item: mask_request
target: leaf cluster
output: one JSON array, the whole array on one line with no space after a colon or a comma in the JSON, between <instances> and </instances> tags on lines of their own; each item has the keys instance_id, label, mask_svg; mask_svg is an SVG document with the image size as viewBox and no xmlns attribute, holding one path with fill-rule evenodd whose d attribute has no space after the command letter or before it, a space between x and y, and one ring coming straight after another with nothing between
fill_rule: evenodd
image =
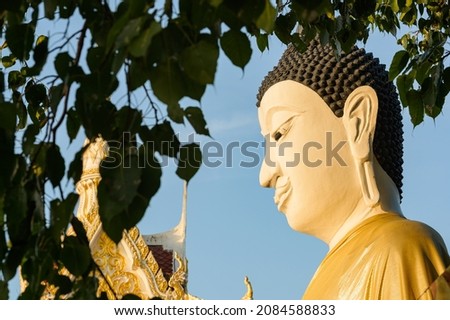
<instances>
[{"instance_id":1,"label":"leaf cluster","mask_svg":"<svg viewBox=\"0 0 450 320\"><path fill-rule=\"evenodd\" d=\"M20 297L33 299L41 297L47 284L59 288L55 297L94 298L97 284L94 276L98 269L92 259L83 225L73 216L78 196L62 187L67 181L78 182L81 176L83 147L70 162L64 158L65 141L73 142L82 131L91 142L100 136L110 143L110 153L101 166L102 180L98 189L99 212L105 232L117 243L124 231L134 226L142 217L161 183L162 168L158 160L161 156L175 159L178 165L176 175L189 182L201 166L202 156L197 143L181 144L174 129L176 125L187 124L198 134L211 136L200 103L207 86L214 84L219 56L223 54L237 67L244 70L253 52L252 39L260 51L269 50L269 37L274 36L285 43L293 43L301 52L314 38L334 47L337 56L349 50L359 41L366 42L372 29L396 35L402 48L394 55L389 72L390 79L396 80L402 104L409 109L414 125L422 122L425 114L435 118L440 112L450 88L450 69L444 63L449 53L446 47L449 31L449 3L443 0L278 0L276 4L268 0L167 0L163 1L143 0L106 1L102 0L6 0L0 2L0 224L0 298L8 298L7 284L21 267L22 276L29 285ZM56 30L41 31L50 25ZM399 36L406 25L409 31ZM66 235L71 227L75 234Z\"/></svg>"},{"instance_id":2,"label":"leaf cluster","mask_svg":"<svg viewBox=\"0 0 450 320\"><path fill-rule=\"evenodd\" d=\"M322 44L330 44L335 50L337 56L348 51L359 41L365 43L369 37L372 30L388 33L396 37L401 48L393 57L389 70L389 78L396 81L398 91L403 106L409 110L411 122L416 126L424 120L424 115L434 118L440 114L450 89L450 69L446 60L450 53L448 46L448 38L450 34L450 6L447 0L372 0L368 1L356 0L321 0L317 1L299 0L278 1L278 7L280 11L276 19L274 32L280 40L286 43L292 43L300 50L305 50L312 39L319 38Z\"/></svg>"},{"instance_id":3,"label":"leaf cluster","mask_svg":"<svg viewBox=\"0 0 450 320\"><path fill-rule=\"evenodd\" d=\"M110 144L109 155L101 164L102 179L98 188L99 213L104 230L112 240L119 243L123 233L140 221L161 183L162 168L158 160L161 156L174 158L178 164L176 175L189 182L201 166L202 156L198 143L181 144L174 129L174 124L189 124L196 133L209 136L210 132L199 104L207 86L214 83L218 60L221 49L234 65L244 69L252 53L249 34L272 33L276 11L269 1L167 1L162 5L149 0L124 0L113 6L108 1L92 0L1 1L0 8L1 52L2 68L0 75L0 226L1 297L8 297L6 282L14 277L19 266L27 288L20 297L31 299L42 297L46 287L52 285L58 288L56 297L94 297L96 283L94 275L99 271L92 259L84 228L73 215L78 196L64 191L63 182L72 180L75 184L79 181L82 169L81 159L83 147L69 163L61 151L66 147L60 140L73 142L82 130L91 142L100 136ZM49 22L62 29L42 35L41 30ZM184 106L184 98L199 102ZM118 92L125 92L124 98L115 99ZM77 231L66 236L69 229ZM158 104L166 105L164 112ZM77 28L70 26L75 20Z\"/></svg>"}]
</instances>

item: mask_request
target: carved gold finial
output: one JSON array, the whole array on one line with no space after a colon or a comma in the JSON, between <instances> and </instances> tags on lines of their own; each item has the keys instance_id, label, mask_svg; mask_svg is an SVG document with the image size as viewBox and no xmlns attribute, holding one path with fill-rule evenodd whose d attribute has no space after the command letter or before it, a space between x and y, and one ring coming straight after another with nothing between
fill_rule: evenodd
<instances>
[{"instance_id":1,"label":"carved gold finial","mask_svg":"<svg viewBox=\"0 0 450 320\"><path fill-rule=\"evenodd\" d=\"M245 286L246 284L247 291L245 295L240 299L242 300L253 300L253 289L251 284L247 276L245 276L244 280Z\"/></svg>"},{"instance_id":2,"label":"carved gold finial","mask_svg":"<svg viewBox=\"0 0 450 320\"><path fill-rule=\"evenodd\" d=\"M178 263L178 267L169 280L168 284L171 289L171 298L177 300L185 298L185 291L184 286L186 282L186 274L187 272L186 259L181 259L177 253L178 252L174 252L174 258Z\"/></svg>"},{"instance_id":3,"label":"carved gold finial","mask_svg":"<svg viewBox=\"0 0 450 320\"><path fill-rule=\"evenodd\" d=\"M83 175L93 174L94 173L98 173L101 161L107 156L109 152L109 148L108 143L100 136L96 138L92 142L86 139L83 145L87 147L83 155Z\"/></svg>"}]
</instances>

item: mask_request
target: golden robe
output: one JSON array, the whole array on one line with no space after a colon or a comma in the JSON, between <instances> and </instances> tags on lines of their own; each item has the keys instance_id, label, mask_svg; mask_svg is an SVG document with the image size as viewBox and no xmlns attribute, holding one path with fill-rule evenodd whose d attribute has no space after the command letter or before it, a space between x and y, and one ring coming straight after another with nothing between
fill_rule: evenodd
<instances>
[{"instance_id":1,"label":"golden robe","mask_svg":"<svg viewBox=\"0 0 450 320\"><path fill-rule=\"evenodd\" d=\"M347 234L326 256L319 267L305 292L303 299L433 299L429 286L450 264L450 259L444 243L440 235L434 230L428 226L419 222L408 220L395 214L386 213L377 215L367 219Z\"/></svg>"}]
</instances>

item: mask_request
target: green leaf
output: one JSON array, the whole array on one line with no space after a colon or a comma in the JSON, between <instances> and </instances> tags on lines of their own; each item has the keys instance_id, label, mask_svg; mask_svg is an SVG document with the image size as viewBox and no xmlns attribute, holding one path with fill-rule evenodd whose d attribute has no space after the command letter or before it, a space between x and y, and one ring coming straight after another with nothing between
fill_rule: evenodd
<instances>
[{"instance_id":1,"label":"green leaf","mask_svg":"<svg viewBox=\"0 0 450 320\"><path fill-rule=\"evenodd\" d=\"M263 13L265 9L265 4L266 6L265 0L259 0L257 1L240 1L238 5L234 5L233 9L237 18L245 25L249 26L247 30L248 32L253 34L251 28L253 27L249 27L254 23L257 23L258 18L260 18ZM239 29L232 26L229 26L233 29Z\"/></svg>"},{"instance_id":2,"label":"green leaf","mask_svg":"<svg viewBox=\"0 0 450 320\"><path fill-rule=\"evenodd\" d=\"M35 84L32 80L27 83L25 90L25 97L28 103L28 113L33 123L37 124L42 128L48 119L46 113L47 108L49 103L45 86L42 84Z\"/></svg>"},{"instance_id":3,"label":"green leaf","mask_svg":"<svg viewBox=\"0 0 450 320\"><path fill-rule=\"evenodd\" d=\"M66 125L68 136L70 140L70 143L75 139L78 133L81 126L81 123L77 113L75 109L74 108L70 108L67 113L67 118Z\"/></svg>"},{"instance_id":4,"label":"green leaf","mask_svg":"<svg viewBox=\"0 0 450 320\"><path fill-rule=\"evenodd\" d=\"M139 165L139 160L137 155L127 154L118 148L110 148L108 159L112 157L111 162L115 167L103 163L100 170L102 178L98 188L99 209L100 217L102 221L104 230L113 241L117 243L121 240L123 231L129 227L130 223L136 223L139 221L129 221L133 216L127 210L130 205L137 194L139 185L141 184L142 169Z\"/></svg>"},{"instance_id":5,"label":"green leaf","mask_svg":"<svg viewBox=\"0 0 450 320\"><path fill-rule=\"evenodd\" d=\"M270 0L265 0L265 5L264 10L257 20L256 21L256 26L261 29L268 33L272 32L274 28L275 22L277 16L277 12L275 8L271 4Z\"/></svg>"},{"instance_id":6,"label":"green leaf","mask_svg":"<svg viewBox=\"0 0 450 320\"><path fill-rule=\"evenodd\" d=\"M131 55L135 57L142 57L146 55L148 47L149 47L154 36L162 30L161 26L157 21L152 21L149 27L148 27L135 38L133 40L129 45L128 49Z\"/></svg>"},{"instance_id":7,"label":"green leaf","mask_svg":"<svg viewBox=\"0 0 450 320\"><path fill-rule=\"evenodd\" d=\"M208 3L212 6L216 8L221 4L222 4L223 0L208 0Z\"/></svg>"},{"instance_id":8,"label":"green leaf","mask_svg":"<svg viewBox=\"0 0 450 320\"><path fill-rule=\"evenodd\" d=\"M6 240L6 231L4 230L3 229L0 233L0 261L4 261L3 260L5 256L8 251L8 246ZM0 201L2 216L3 214L3 204L1 203L3 199ZM4 222L2 221L1 225L4 225Z\"/></svg>"},{"instance_id":9,"label":"green leaf","mask_svg":"<svg viewBox=\"0 0 450 320\"><path fill-rule=\"evenodd\" d=\"M72 0L60 0L59 3L59 13L61 18L66 19L70 18L74 12L76 8L76 2Z\"/></svg>"},{"instance_id":10,"label":"green leaf","mask_svg":"<svg viewBox=\"0 0 450 320\"><path fill-rule=\"evenodd\" d=\"M419 91L415 90L411 90L407 92L407 99L409 107L410 118L412 123L414 127L423 122L424 116L424 107L421 93Z\"/></svg>"},{"instance_id":11,"label":"green leaf","mask_svg":"<svg viewBox=\"0 0 450 320\"><path fill-rule=\"evenodd\" d=\"M8 68L12 66L16 63L17 58L15 56L11 55L3 57L2 57L1 61L4 68Z\"/></svg>"},{"instance_id":12,"label":"green leaf","mask_svg":"<svg viewBox=\"0 0 450 320\"><path fill-rule=\"evenodd\" d=\"M189 97L198 101L200 101L205 91L206 85L198 83L200 82L193 81L184 73L182 73L182 81L184 82L186 90L185 95Z\"/></svg>"},{"instance_id":13,"label":"green leaf","mask_svg":"<svg viewBox=\"0 0 450 320\"><path fill-rule=\"evenodd\" d=\"M400 10L398 2L398 0L390 0L390 5L393 12L396 13Z\"/></svg>"},{"instance_id":14,"label":"green leaf","mask_svg":"<svg viewBox=\"0 0 450 320\"><path fill-rule=\"evenodd\" d=\"M181 123L180 124L184 123L184 111L180 106L178 103L176 104L169 104L168 107L168 115L170 119L177 123Z\"/></svg>"},{"instance_id":15,"label":"green leaf","mask_svg":"<svg viewBox=\"0 0 450 320\"><path fill-rule=\"evenodd\" d=\"M369 15L374 14L376 6L377 6L377 0L366 0L362 1L354 1L353 7L353 11L355 12L357 17L362 20L363 18L367 18Z\"/></svg>"},{"instance_id":16,"label":"green leaf","mask_svg":"<svg viewBox=\"0 0 450 320\"><path fill-rule=\"evenodd\" d=\"M19 120L17 125L17 129L23 129L26 127L27 121L27 110L23 102L17 104L18 109L17 112Z\"/></svg>"},{"instance_id":17,"label":"green leaf","mask_svg":"<svg viewBox=\"0 0 450 320\"><path fill-rule=\"evenodd\" d=\"M76 276L81 276L87 272L91 263L91 256L89 246L86 244L80 243L80 241L77 237L73 236L66 236L63 243L63 248L61 254L61 260L70 273Z\"/></svg>"},{"instance_id":18,"label":"green leaf","mask_svg":"<svg viewBox=\"0 0 450 320\"><path fill-rule=\"evenodd\" d=\"M433 81L431 77L427 77L423 82L422 87L421 85L421 90L423 101L425 108L429 105L433 105L435 103L436 99L437 89L434 85Z\"/></svg>"},{"instance_id":19,"label":"green leaf","mask_svg":"<svg viewBox=\"0 0 450 320\"><path fill-rule=\"evenodd\" d=\"M69 54L68 52L61 52L56 56L55 61L55 68L57 72L57 73L61 79L65 80L65 79L69 72L70 67L73 65L73 59Z\"/></svg>"},{"instance_id":20,"label":"green leaf","mask_svg":"<svg viewBox=\"0 0 450 320\"><path fill-rule=\"evenodd\" d=\"M145 0L134 0L132 1L123 1L119 6L115 18L115 23L111 26L107 35L106 44L107 50L111 49L113 45L118 37L127 26L128 23L132 20L139 17L144 11L147 4Z\"/></svg>"},{"instance_id":21,"label":"green leaf","mask_svg":"<svg viewBox=\"0 0 450 320\"><path fill-rule=\"evenodd\" d=\"M74 184L78 182L80 180L82 172L82 157L86 148L87 147L84 147L75 154L74 159L69 165L69 169L67 173L67 178L73 180Z\"/></svg>"},{"instance_id":22,"label":"green leaf","mask_svg":"<svg viewBox=\"0 0 450 320\"><path fill-rule=\"evenodd\" d=\"M216 71L219 54L219 49L216 43L212 41L201 40L201 41L186 48L182 53L180 59L180 64L186 74L193 80L203 84L209 84L213 83Z\"/></svg>"},{"instance_id":23,"label":"green leaf","mask_svg":"<svg viewBox=\"0 0 450 320\"><path fill-rule=\"evenodd\" d=\"M9 296L9 294L8 283L6 281L0 280L0 300L8 300Z\"/></svg>"},{"instance_id":24,"label":"green leaf","mask_svg":"<svg viewBox=\"0 0 450 320\"><path fill-rule=\"evenodd\" d=\"M54 188L58 186L65 173L65 162L63 158L57 145L51 144L47 151L46 158L46 174L52 184Z\"/></svg>"},{"instance_id":25,"label":"green leaf","mask_svg":"<svg viewBox=\"0 0 450 320\"><path fill-rule=\"evenodd\" d=\"M14 56L15 56L20 60L25 61L29 59L29 54L33 46L34 38L34 26L31 24L20 24L9 26L6 31L5 36L9 48Z\"/></svg>"},{"instance_id":26,"label":"green leaf","mask_svg":"<svg viewBox=\"0 0 450 320\"><path fill-rule=\"evenodd\" d=\"M125 106L120 109L116 113L114 121L115 127L118 132L118 135L121 135L123 139L125 133L132 135L136 134L139 130L141 125L142 119L142 113L140 110L126 106Z\"/></svg>"},{"instance_id":27,"label":"green leaf","mask_svg":"<svg viewBox=\"0 0 450 320\"><path fill-rule=\"evenodd\" d=\"M426 78L428 78L432 65L429 61L424 61L420 63L419 63L417 67L416 68L416 80L421 86L422 84Z\"/></svg>"},{"instance_id":28,"label":"green leaf","mask_svg":"<svg viewBox=\"0 0 450 320\"><path fill-rule=\"evenodd\" d=\"M161 124L158 124L150 129L146 126L142 126L139 132L140 137L146 146L151 150L170 157L176 157L180 147L180 143L178 138L173 129L169 121L165 121Z\"/></svg>"},{"instance_id":29,"label":"green leaf","mask_svg":"<svg viewBox=\"0 0 450 320\"><path fill-rule=\"evenodd\" d=\"M23 102L21 94L18 91L14 90L13 93L13 100L16 106L17 114L17 116L19 120L17 125L17 129L24 129L27 123L27 110L25 105Z\"/></svg>"},{"instance_id":30,"label":"green leaf","mask_svg":"<svg viewBox=\"0 0 450 320\"><path fill-rule=\"evenodd\" d=\"M39 133L39 126L34 124L30 124L25 131L25 132L22 139L22 149L25 154L28 155L32 152L32 149L36 139L36 137Z\"/></svg>"},{"instance_id":31,"label":"green leaf","mask_svg":"<svg viewBox=\"0 0 450 320\"><path fill-rule=\"evenodd\" d=\"M5 81L4 74L0 69L0 103L3 103L5 100L3 93L5 90Z\"/></svg>"},{"instance_id":32,"label":"green leaf","mask_svg":"<svg viewBox=\"0 0 450 320\"><path fill-rule=\"evenodd\" d=\"M128 210L127 218L125 227L128 229L134 226L137 222L141 220L145 213L151 199L159 189L162 171L160 165L154 156L154 151L148 148L144 144L138 149L139 160L139 164L142 169L141 182L138 188L137 193L127 210ZM144 164L142 160L146 160Z\"/></svg>"},{"instance_id":33,"label":"green leaf","mask_svg":"<svg viewBox=\"0 0 450 320\"><path fill-rule=\"evenodd\" d=\"M1 103L0 106L0 128L2 128L11 133L15 132L16 120L16 110L13 104L9 103Z\"/></svg>"},{"instance_id":34,"label":"green leaf","mask_svg":"<svg viewBox=\"0 0 450 320\"><path fill-rule=\"evenodd\" d=\"M48 37L44 35L40 35L36 40L36 46L40 45L44 43L48 42Z\"/></svg>"},{"instance_id":35,"label":"green leaf","mask_svg":"<svg viewBox=\"0 0 450 320\"><path fill-rule=\"evenodd\" d=\"M403 10L401 15L400 16L400 20L405 24L409 26L410 26L416 22L417 16L417 11L415 6L410 6L405 10L407 11Z\"/></svg>"},{"instance_id":36,"label":"green leaf","mask_svg":"<svg viewBox=\"0 0 450 320\"><path fill-rule=\"evenodd\" d=\"M177 103L185 95L188 90L186 85L184 81L184 77L180 68L176 62L172 60L166 60L150 70L150 79L153 90L157 98L164 102L168 104L173 104Z\"/></svg>"},{"instance_id":37,"label":"green leaf","mask_svg":"<svg viewBox=\"0 0 450 320\"><path fill-rule=\"evenodd\" d=\"M102 64L103 66L103 61L105 53L105 51L104 47L92 47L88 49L86 60L89 68L90 69L92 73L93 72L97 71ZM72 61L72 57L71 59L69 55L69 61ZM65 66L69 63L64 63ZM68 58L63 58L66 59Z\"/></svg>"},{"instance_id":38,"label":"green leaf","mask_svg":"<svg viewBox=\"0 0 450 320\"><path fill-rule=\"evenodd\" d=\"M269 34L260 34L256 36L258 49L262 52L269 48L268 35Z\"/></svg>"},{"instance_id":39,"label":"green leaf","mask_svg":"<svg viewBox=\"0 0 450 320\"><path fill-rule=\"evenodd\" d=\"M112 94L117 88L119 84L117 79L114 74L111 74L111 70L108 70L108 67L88 75L86 75L80 83L79 91L90 101L98 101L98 103L102 103L109 100L109 98Z\"/></svg>"},{"instance_id":40,"label":"green leaf","mask_svg":"<svg viewBox=\"0 0 450 320\"><path fill-rule=\"evenodd\" d=\"M291 32L295 26L297 22L295 16L292 11L284 15L279 15L277 18L275 22L275 33L278 38L285 44L287 44L291 42Z\"/></svg>"},{"instance_id":41,"label":"green leaf","mask_svg":"<svg viewBox=\"0 0 450 320\"><path fill-rule=\"evenodd\" d=\"M25 253L25 249L27 249L23 246L12 246L7 256L3 265L3 274L6 281L10 280L16 275L18 268L21 263Z\"/></svg>"},{"instance_id":42,"label":"green leaf","mask_svg":"<svg viewBox=\"0 0 450 320\"><path fill-rule=\"evenodd\" d=\"M9 72L8 77L8 84L9 88L13 89L13 90L18 88L19 87L24 85L26 81L26 79L22 74L21 72L14 70L16 71L13 71Z\"/></svg>"},{"instance_id":43,"label":"green leaf","mask_svg":"<svg viewBox=\"0 0 450 320\"><path fill-rule=\"evenodd\" d=\"M84 127L87 138L94 139L100 135L106 140L114 140L116 141L120 139L121 132L117 132L115 125L115 121L117 110L115 106L109 101L105 101L94 103L89 103L90 96L87 98L78 98L75 107L82 126ZM86 92L80 87L78 90L79 95L87 93Z\"/></svg>"},{"instance_id":44,"label":"green leaf","mask_svg":"<svg viewBox=\"0 0 450 320\"><path fill-rule=\"evenodd\" d=\"M445 85L441 82L438 87L438 89L435 107L439 110L439 111L438 115L441 112L445 102L445 99L449 91L446 89Z\"/></svg>"},{"instance_id":45,"label":"green leaf","mask_svg":"<svg viewBox=\"0 0 450 320\"><path fill-rule=\"evenodd\" d=\"M291 42L294 46L300 53L305 51L307 49L307 45L301 38L298 33L296 33L292 35ZM339 45L338 49L334 49L337 50L339 52L341 52L342 51L340 47L341 44L336 40L336 44L335 42L334 45Z\"/></svg>"},{"instance_id":46,"label":"green leaf","mask_svg":"<svg viewBox=\"0 0 450 320\"><path fill-rule=\"evenodd\" d=\"M14 152L16 124L16 109L13 103L0 103L0 179L0 215L2 215L3 199L4 192L9 188L11 181L12 174L17 170L16 166Z\"/></svg>"},{"instance_id":47,"label":"green leaf","mask_svg":"<svg viewBox=\"0 0 450 320\"><path fill-rule=\"evenodd\" d=\"M48 37L42 35L38 37L34 50L33 57L33 58L35 62L35 65L29 69L28 76L34 76L39 75L41 71L47 60L48 54Z\"/></svg>"},{"instance_id":48,"label":"green leaf","mask_svg":"<svg viewBox=\"0 0 450 320\"><path fill-rule=\"evenodd\" d=\"M135 37L136 38L140 33L141 35L141 30L146 20L146 17L138 17L140 18L133 19L128 21L128 22L115 39L115 49L118 49L129 45Z\"/></svg>"},{"instance_id":49,"label":"green leaf","mask_svg":"<svg viewBox=\"0 0 450 320\"><path fill-rule=\"evenodd\" d=\"M63 85L61 82L61 84L54 86L52 86L49 90L49 105L53 113L55 114L57 110L57 108L63 96L64 83Z\"/></svg>"},{"instance_id":50,"label":"green leaf","mask_svg":"<svg viewBox=\"0 0 450 320\"><path fill-rule=\"evenodd\" d=\"M127 79L128 83L128 90L133 91L142 86L145 84L149 77L148 73L140 61L133 60L131 63Z\"/></svg>"},{"instance_id":51,"label":"green leaf","mask_svg":"<svg viewBox=\"0 0 450 320\"><path fill-rule=\"evenodd\" d=\"M407 93L412 87L414 80L412 74L408 74L406 75L401 75L397 77L397 87L402 105L404 106L402 107L406 107L408 106Z\"/></svg>"},{"instance_id":52,"label":"green leaf","mask_svg":"<svg viewBox=\"0 0 450 320\"><path fill-rule=\"evenodd\" d=\"M196 174L200 167L202 162L202 154L199 145L195 143L190 143L192 144L183 145L180 149L178 160L178 167L176 173L180 178L185 180L185 181L189 182L192 177Z\"/></svg>"},{"instance_id":53,"label":"green leaf","mask_svg":"<svg viewBox=\"0 0 450 320\"><path fill-rule=\"evenodd\" d=\"M406 66L409 60L409 54L408 52L404 50L400 50L394 55L389 71L389 78L391 81L396 78Z\"/></svg>"},{"instance_id":54,"label":"green leaf","mask_svg":"<svg viewBox=\"0 0 450 320\"><path fill-rule=\"evenodd\" d=\"M251 47L250 42L246 35L240 31L236 30L230 30L225 32L221 38L220 42L222 49L233 64L243 69L249 61L251 57L252 51Z\"/></svg>"},{"instance_id":55,"label":"green leaf","mask_svg":"<svg viewBox=\"0 0 450 320\"><path fill-rule=\"evenodd\" d=\"M423 99L424 110L427 115L433 118L440 114L442 108L437 105L436 101L438 97L438 83L435 83L431 77L428 77L424 82L421 88L421 92Z\"/></svg>"},{"instance_id":56,"label":"green leaf","mask_svg":"<svg viewBox=\"0 0 450 320\"><path fill-rule=\"evenodd\" d=\"M49 283L53 285L58 288L58 290L56 294L55 299L60 299L60 295L65 295L73 292L73 284L71 280L68 276L61 275L57 274L53 279L49 279Z\"/></svg>"},{"instance_id":57,"label":"green leaf","mask_svg":"<svg viewBox=\"0 0 450 320\"><path fill-rule=\"evenodd\" d=\"M111 70L112 74L117 75L117 73L121 70L125 63L125 59L126 59L128 54L125 49L126 48L121 48L117 50L114 53L111 66Z\"/></svg>"},{"instance_id":58,"label":"green leaf","mask_svg":"<svg viewBox=\"0 0 450 320\"><path fill-rule=\"evenodd\" d=\"M57 0L44 0L44 3L45 17L49 19L49 20L53 20L54 18L54 14L56 10L57 6Z\"/></svg>"},{"instance_id":59,"label":"green leaf","mask_svg":"<svg viewBox=\"0 0 450 320\"><path fill-rule=\"evenodd\" d=\"M22 185L17 185L9 189L6 195L4 208L7 215L7 227L9 238L13 245L25 241L30 232L30 228L29 224L27 220L27 193L25 189Z\"/></svg>"},{"instance_id":60,"label":"green leaf","mask_svg":"<svg viewBox=\"0 0 450 320\"><path fill-rule=\"evenodd\" d=\"M184 114L196 132L199 134L210 136L209 129L207 128L207 124L204 118L204 117L203 113L201 109L197 107L188 107L184 112Z\"/></svg>"},{"instance_id":61,"label":"green leaf","mask_svg":"<svg viewBox=\"0 0 450 320\"><path fill-rule=\"evenodd\" d=\"M450 90L450 67L446 67L448 68L445 68L442 74L442 78L446 88L448 89L446 90Z\"/></svg>"},{"instance_id":62,"label":"green leaf","mask_svg":"<svg viewBox=\"0 0 450 320\"><path fill-rule=\"evenodd\" d=\"M78 200L78 195L74 193L70 193L65 200L61 201L58 199L52 200L50 203L50 224L53 235L56 241L65 233L74 212L75 206Z\"/></svg>"},{"instance_id":63,"label":"green leaf","mask_svg":"<svg viewBox=\"0 0 450 320\"><path fill-rule=\"evenodd\" d=\"M83 224L77 217L73 215L70 221L70 223L74 230L79 241L83 244L89 244L89 240L87 237L86 231Z\"/></svg>"},{"instance_id":64,"label":"green leaf","mask_svg":"<svg viewBox=\"0 0 450 320\"><path fill-rule=\"evenodd\" d=\"M31 104L36 107L45 108L47 107L49 103L47 94L47 90L45 86L42 84L36 84L35 85L33 81L29 81L27 85L25 91L25 97L28 103Z\"/></svg>"},{"instance_id":65,"label":"green leaf","mask_svg":"<svg viewBox=\"0 0 450 320\"><path fill-rule=\"evenodd\" d=\"M135 182L137 182L137 188L134 195L129 194L127 200L130 200L129 204L118 210L117 206L103 211L100 202L100 214L105 231L111 239L117 243L121 240L122 236L124 230L132 228L141 220L145 213L151 198L155 195L159 188L161 175L161 167L154 157L153 150L149 149L145 144L138 149L137 155L133 154L134 159L132 159L128 162L124 161L123 165L126 167L129 173L131 168L127 167L131 164L138 166L139 172L139 182L136 178L134 181L128 180L133 183L133 190ZM103 194L101 189L99 189L99 200L108 196ZM110 199L106 201L114 202L116 200ZM104 178L102 172L102 180Z\"/></svg>"},{"instance_id":66,"label":"green leaf","mask_svg":"<svg viewBox=\"0 0 450 320\"><path fill-rule=\"evenodd\" d=\"M15 169L14 157L15 137L16 113L15 106L10 103L2 103L0 106L0 165L1 168L0 173L0 210L2 210L3 196L4 192L8 189L11 182L11 178Z\"/></svg>"},{"instance_id":67,"label":"green leaf","mask_svg":"<svg viewBox=\"0 0 450 320\"><path fill-rule=\"evenodd\" d=\"M34 159L34 163L32 168L35 175L39 177L43 175L45 173L45 169L47 165L47 159L46 154L48 146L48 144L44 142L40 142L39 144L36 144L32 146L30 154L32 159Z\"/></svg>"}]
</instances>

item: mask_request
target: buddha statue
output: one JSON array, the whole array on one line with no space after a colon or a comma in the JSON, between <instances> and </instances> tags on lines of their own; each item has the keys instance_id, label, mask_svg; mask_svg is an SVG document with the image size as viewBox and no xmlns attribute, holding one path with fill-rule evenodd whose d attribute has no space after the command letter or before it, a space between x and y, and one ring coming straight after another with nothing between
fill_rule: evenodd
<instances>
[{"instance_id":1,"label":"buddha statue","mask_svg":"<svg viewBox=\"0 0 450 320\"><path fill-rule=\"evenodd\" d=\"M266 155L260 171L260 185L275 189L274 201L279 211L284 214L290 227L296 231L311 235L325 242L329 247L329 251L318 268L304 294L303 299L432 299L430 285L450 264L448 252L440 235L430 227L420 222L409 220L401 212L403 136L401 109L394 85L389 80L384 66L370 54L356 47L337 58L332 48L313 41L304 53L300 53L290 44L278 64L263 80L257 98L258 114L261 131L266 140Z\"/></svg>"}]
</instances>

